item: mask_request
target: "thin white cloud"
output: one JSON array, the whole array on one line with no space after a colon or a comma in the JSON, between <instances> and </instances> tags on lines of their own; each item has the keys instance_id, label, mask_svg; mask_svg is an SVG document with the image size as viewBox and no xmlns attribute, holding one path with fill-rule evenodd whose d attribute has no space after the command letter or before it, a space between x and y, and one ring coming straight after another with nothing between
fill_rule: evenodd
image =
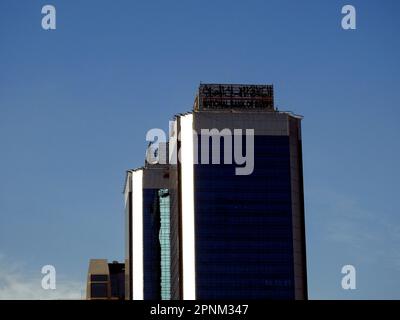
<instances>
[{"instance_id":1,"label":"thin white cloud","mask_svg":"<svg viewBox=\"0 0 400 320\"><path fill-rule=\"evenodd\" d=\"M84 298L84 284L78 281L66 279L67 278L57 275L56 290L46 290L42 288L40 275L31 277L25 273L21 265L7 259L4 255L0 254L0 300L39 300L80 299Z\"/></svg>"}]
</instances>

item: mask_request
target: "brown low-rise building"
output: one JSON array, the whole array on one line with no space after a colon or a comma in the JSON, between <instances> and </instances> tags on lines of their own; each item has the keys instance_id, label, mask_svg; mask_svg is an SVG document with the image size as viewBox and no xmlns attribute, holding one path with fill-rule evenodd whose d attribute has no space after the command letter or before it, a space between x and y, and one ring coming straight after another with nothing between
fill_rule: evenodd
<instances>
[{"instance_id":1,"label":"brown low-rise building","mask_svg":"<svg viewBox=\"0 0 400 320\"><path fill-rule=\"evenodd\" d=\"M87 282L86 299L89 300L121 300L125 299L125 264L114 261L112 263L108 263L106 259L90 259Z\"/></svg>"}]
</instances>

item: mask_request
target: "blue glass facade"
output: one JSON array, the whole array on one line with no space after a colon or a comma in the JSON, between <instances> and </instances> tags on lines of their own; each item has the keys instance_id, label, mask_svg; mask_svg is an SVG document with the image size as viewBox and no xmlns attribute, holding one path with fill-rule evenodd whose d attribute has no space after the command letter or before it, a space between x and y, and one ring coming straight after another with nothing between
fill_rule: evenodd
<instances>
[{"instance_id":1,"label":"blue glass facade","mask_svg":"<svg viewBox=\"0 0 400 320\"><path fill-rule=\"evenodd\" d=\"M194 166L196 269L196 299L294 299L294 273L292 215L289 136L255 136L254 172L250 175L235 176L236 163L232 165L218 164L198 164ZM221 159L223 159L223 143L221 143ZM199 155L201 146L199 142Z\"/></svg>"},{"instance_id":2,"label":"blue glass facade","mask_svg":"<svg viewBox=\"0 0 400 320\"><path fill-rule=\"evenodd\" d=\"M144 300L161 300L161 287L160 280L161 276L160 265L160 256L161 252L159 239L160 221L157 205L158 193L158 189L144 189L143 192L143 271L143 282Z\"/></svg>"}]
</instances>

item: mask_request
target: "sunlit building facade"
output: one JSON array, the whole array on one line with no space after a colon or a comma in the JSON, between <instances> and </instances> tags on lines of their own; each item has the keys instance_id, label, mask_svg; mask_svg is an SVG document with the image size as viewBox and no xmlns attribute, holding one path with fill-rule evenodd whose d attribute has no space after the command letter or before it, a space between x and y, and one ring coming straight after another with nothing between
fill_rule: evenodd
<instances>
[{"instance_id":1,"label":"sunlit building facade","mask_svg":"<svg viewBox=\"0 0 400 320\"><path fill-rule=\"evenodd\" d=\"M166 173L154 189L149 190L146 168L128 173L128 188L136 195L131 194L133 217L136 209L140 218L131 220L131 232L128 236L128 251L141 243L143 260L136 270L143 270L135 275L135 269L131 269L131 282L135 288L135 276L146 287L160 291L156 294L135 296L140 299L275 299L307 299L307 284L302 160L301 117L291 113L275 110L272 85L214 85L201 84L192 111L175 116L171 129L168 148L169 164L161 165ZM156 209L148 210L156 197L159 204ZM135 174L142 184L130 180ZM161 198L160 193L168 194L167 199ZM159 216L152 220L155 211ZM141 229L133 236L135 228ZM160 262L163 256L165 264Z\"/></svg>"}]
</instances>

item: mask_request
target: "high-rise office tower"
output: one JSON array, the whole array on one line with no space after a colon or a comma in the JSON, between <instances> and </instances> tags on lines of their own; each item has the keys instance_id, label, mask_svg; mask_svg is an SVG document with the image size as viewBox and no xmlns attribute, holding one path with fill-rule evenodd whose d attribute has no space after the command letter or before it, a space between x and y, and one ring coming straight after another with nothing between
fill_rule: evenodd
<instances>
[{"instance_id":1,"label":"high-rise office tower","mask_svg":"<svg viewBox=\"0 0 400 320\"><path fill-rule=\"evenodd\" d=\"M168 183L161 187L168 189L169 196L170 260L169 270L170 298L175 299L307 299L307 292L303 188L302 167L301 117L288 113L275 110L272 85L240 85L202 84L196 97L193 112L177 115L173 121L169 144ZM141 229L136 234L139 242L147 238L139 234L145 230L146 211L142 206L146 197L138 191L137 198L132 194L132 213L137 209L142 218L137 221L136 228ZM139 245L132 236L131 247ZM161 290L161 276L156 285ZM139 175L138 179L142 182L146 180ZM131 230L135 234L135 221ZM132 270L132 282L136 273ZM139 273L139 279L146 279ZM145 190L141 185L137 189Z\"/></svg>"}]
</instances>

